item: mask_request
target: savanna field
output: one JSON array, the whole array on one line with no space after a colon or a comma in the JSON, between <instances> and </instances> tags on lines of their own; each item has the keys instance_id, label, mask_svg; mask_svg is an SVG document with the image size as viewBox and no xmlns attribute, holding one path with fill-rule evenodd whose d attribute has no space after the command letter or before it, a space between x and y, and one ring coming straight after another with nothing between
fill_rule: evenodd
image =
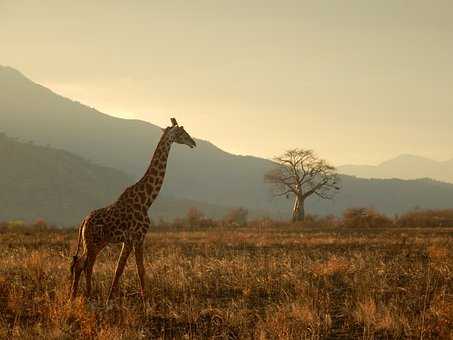
<instances>
[{"instance_id":1,"label":"savanna field","mask_svg":"<svg viewBox=\"0 0 453 340\"><path fill-rule=\"evenodd\" d=\"M76 246L77 231L17 229L4 227L0 233L0 338L41 339L136 339L140 338L153 339L317 339L340 338L383 339L406 338L429 339L451 339L453 335L453 228L375 229L275 227L261 227L188 229L156 228L148 234L146 242L145 263L147 274L147 302L143 304L139 294L139 284L133 256L129 258L128 265L121 279L119 296L106 308L105 303L120 247L108 246L97 259L93 279L93 297L88 301L80 296L72 303L68 302L70 280L69 271L70 258ZM85 285L84 276L81 281L81 293Z\"/></svg>"}]
</instances>

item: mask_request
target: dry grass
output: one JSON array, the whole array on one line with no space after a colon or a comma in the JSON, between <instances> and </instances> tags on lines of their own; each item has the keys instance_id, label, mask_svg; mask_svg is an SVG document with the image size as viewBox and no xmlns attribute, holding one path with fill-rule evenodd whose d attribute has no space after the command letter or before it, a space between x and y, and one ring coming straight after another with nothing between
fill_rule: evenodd
<instances>
[{"instance_id":1,"label":"dry grass","mask_svg":"<svg viewBox=\"0 0 453 340\"><path fill-rule=\"evenodd\" d=\"M95 269L93 298L89 301L80 298L72 304L68 303L69 279L68 275L70 248L74 249L76 232L48 231L0 232L0 338L33 338L54 339L91 338L108 339L173 338L291 339L340 337L355 338L451 338L453 330L453 236L452 229L306 230L287 228L252 228L181 231L151 231L146 242L146 258L148 302L144 307L138 295L138 281L132 256L121 282L121 295L109 308L104 305L119 247L107 248L98 259Z\"/></svg>"}]
</instances>

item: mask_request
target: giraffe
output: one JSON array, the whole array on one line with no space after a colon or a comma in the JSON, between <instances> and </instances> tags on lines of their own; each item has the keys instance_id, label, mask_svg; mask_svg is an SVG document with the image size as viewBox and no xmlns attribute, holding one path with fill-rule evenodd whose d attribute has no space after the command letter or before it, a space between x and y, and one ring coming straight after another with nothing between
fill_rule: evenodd
<instances>
[{"instance_id":1,"label":"giraffe","mask_svg":"<svg viewBox=\"0 0 453 340\"><path fill-rule=\"evenodd\" d=\"M93 211L84 218L79 228L77 250L72 260L71 268L72 282L70 299L73 300L77 294L79 280L83 270L86 280L86 296L89 297L91 293L91 280L94 263L99 252L109 243L122 243L122 249L118 259L114 276L108 296L107 304L111 299L117 288L118 282L131 252L134 251L142 298L145 299L145 273L143 259L143 242L150 225L148 210L158 195L164 179L169 152L173 143L184 144L192 148L197 145L189 134L185 131L183 126L179 126L175 118L171 118L172 126L164 129L149 166L143 177L134 184L126 189L113 204ZM82 255L78 257L81 244L83 249Z\"/></svg>"}]
</instances>

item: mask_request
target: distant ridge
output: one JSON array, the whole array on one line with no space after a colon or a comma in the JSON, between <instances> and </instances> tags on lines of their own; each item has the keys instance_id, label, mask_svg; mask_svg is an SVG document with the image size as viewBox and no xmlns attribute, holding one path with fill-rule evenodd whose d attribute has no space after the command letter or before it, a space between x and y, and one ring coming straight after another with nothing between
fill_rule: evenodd
<instances>
[{"instance_id":1,"label":"distant ridge","mask_svg":"<svg viewBox=\"0 0 453 340\"><path fill-rule=\"evenodd\" d=\"M376 166L368 165L346 165L338 167L338 169L341 173L366 178L397 178L406 179L427 178L431 178L442 181L453 183L453 159L445 161L435 161L428 158L408 154L404 154L394 158L383 162Z\"/></svg>"}]
</instances>

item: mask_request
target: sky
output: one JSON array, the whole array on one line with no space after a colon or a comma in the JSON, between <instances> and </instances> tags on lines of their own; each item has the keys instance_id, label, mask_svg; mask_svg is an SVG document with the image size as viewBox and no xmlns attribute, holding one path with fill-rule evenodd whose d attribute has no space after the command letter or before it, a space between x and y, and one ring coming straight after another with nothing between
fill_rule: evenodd
<instances>
[{"instance_id":1,"label":"sky","mask_svg":"<svg viewBox=\"0 0 453 340\"><path fill-rule=\"evenodd\" d=\"M63 95L115 116L142 119L161 126L168 125L173 114L194 137L208 140L228 152L271 158L295 147L314 149L319 156L336 164L375 164L401 154L414 154L440 160L453 159L453 1L344 0L294 1L197 1L113 1L52 1L0 0L0 64L16 68L33 80Z\"/></svg>"}]
</instances>

